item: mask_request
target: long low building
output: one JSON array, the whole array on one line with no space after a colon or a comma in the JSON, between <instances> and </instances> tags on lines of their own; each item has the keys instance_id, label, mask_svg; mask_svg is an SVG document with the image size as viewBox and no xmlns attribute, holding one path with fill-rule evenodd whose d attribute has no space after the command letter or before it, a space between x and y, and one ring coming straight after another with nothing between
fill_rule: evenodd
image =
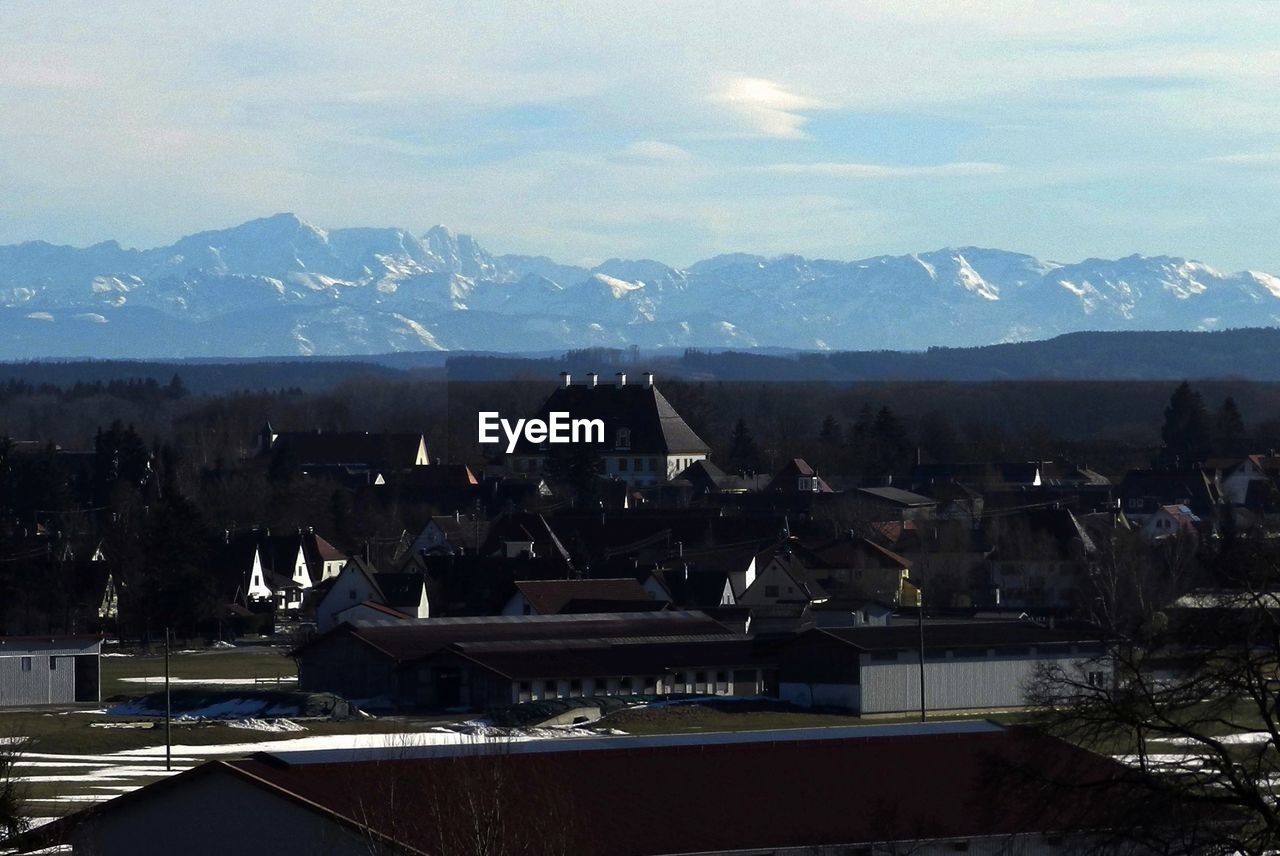
<instances>
[{"instance_id":1,"label":"long low building","mask_svg":"<svg viewBox=\"0 0 1280 856\"><path fill-rule=\"evenodd\" d=\"M211 762L47 825L24 842L103 856L183 853L187 856L404 853L572 853L581 856L646 856L650 854L833 854L1062 853L1089 842L1090 830L1126 828L1133 820L1119 815L1120 764L1035 732L973 722L653 737L624 737L259 755L247 759Z\"/></svg>"},{"instance_id":2,"label":"long low building","mask_svg":"<svg viewBox=\"0 0 1280 856\"><path fill-rule=\"evenodd\" d=\"M296 650L300 687L306 691L332 692L357 701L375 700L390 706L441 709L454 708L491 709L534 700L632 694L756 695L766 690L770 665L758 659L751 637L734 632L701 612L666 611L552 616L502 616L345 623Z\"/></svg>"},{"instance_id":3,"label":"long low building","mask_svg":"<svg viewBox=\"0 0 1280 856\"><path fill-rule=\"evenodd\" d=\"M918 711L921 706L921 661L923 657L924 705L927 711L1015 708L1025 706L1026 689L1042 665L1054 665L1079 672L1082 680L1101 684L1110 680L1111 668L1099 659L1104 651L1098 628L1082 623L1049 627L1024 619L997 620L927 620L922 628L913 620L881 626L813 629L782 645L777 658L780 698L802 706L842 708L862 714L886 714Z\"/></svg>"},{"instance_id":4,"label":"long low building","mask_svg":"<svg viewBox=\"0 0 1280 856\"><path fill-rule=\"evenodd\" d=\"M83 702L97 702L101 700L100 660L102 640L97 636L0 636L0 707L34 706Z\"/></svg>"}]
</instances>

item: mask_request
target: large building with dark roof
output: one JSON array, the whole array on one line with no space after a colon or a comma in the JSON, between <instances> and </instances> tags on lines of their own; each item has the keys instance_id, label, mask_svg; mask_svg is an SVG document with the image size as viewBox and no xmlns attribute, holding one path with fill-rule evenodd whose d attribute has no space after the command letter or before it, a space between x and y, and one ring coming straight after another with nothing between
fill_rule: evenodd
<instances>
[{"instance_id":1,"label":"large building with dark roof","mask_svg":"<svg viewBox=\"0 0 1280 856\"><path fill-rule=\"evenodd\" d=\"M30 846L69 844L74 852L220 856L225 853L424 854L491 852L632 856L655 854L928 854L1101 852L1104 832L1131 827L1132 785L1120 763L1034 731L982 722L940 722L931 724L648 737L617 737L302 753L276 752L205 764L50 824L28 836ZM1153 808L1145 824L1167 823L1169 814Z\"/></svg>"},{"instance_id":2,"label":"large building with dark roof","mask_svg":"<svg viewBox=\"0 0 1280 856\"><path fill-rule=\"evenodd\" d=\"M710 448L690 427L655 386L652 374L645 373L640 383L628 382L626 374L619 372L612 384L599 382L596 374L589 374L585 383L573 384L569 373L561 373L562 382L538 412L537 418L547 420L550 413L568 413L570 419L600 420L603 424L603 441L586 444L601 460L602 474L625 482L632 487L646 487L670 480L694 463L708 457ZM531 474L544 471L555 447L547 443L535 444L522 437L511 458L514 472Z\"/></svg>"},{"instance_id":3,"label":"large building with dark roof","mask_svg":"<svg viewBox=\"0 0 1280 856\"><path fill-rule=\"evenodd\" d=\"M758 662L752 640L699 612L649 611L629 613L360 621L344 624L294 651L299 667L299 684L303 690L332 692L357 700L378 699L391 706L434 709L456 708L495 709L524 701L636 694L756 695L765 689L766 663Z\"/></svg>"}]
</instances>

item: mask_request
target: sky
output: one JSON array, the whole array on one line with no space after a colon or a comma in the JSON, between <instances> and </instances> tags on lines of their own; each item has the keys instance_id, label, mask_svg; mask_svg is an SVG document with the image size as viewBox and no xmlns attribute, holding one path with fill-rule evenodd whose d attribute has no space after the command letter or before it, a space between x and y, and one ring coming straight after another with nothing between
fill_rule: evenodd
<instances>
[{"instance_id":1,"label":"sky","mask_svg":"<svg viewBox=\"0 0 1280 856\"><path fill-rule=\"evenodd\" d=\"M653 258L679 265L724 252L791 253L839 259L975 245L1021 251L1051 260L1167 254L1196 258L1223 269L1280 270L1280 3L1212 0L832 2L376 2L36 2L0 0L0 244L39 239L82 246L109 238L137 248L168 244L183 235L288 210L321 227L400 226L420 233L438 222L472 235L493 252L533 253L580 264L612 257Z\"/></svg>"}]
</instances>

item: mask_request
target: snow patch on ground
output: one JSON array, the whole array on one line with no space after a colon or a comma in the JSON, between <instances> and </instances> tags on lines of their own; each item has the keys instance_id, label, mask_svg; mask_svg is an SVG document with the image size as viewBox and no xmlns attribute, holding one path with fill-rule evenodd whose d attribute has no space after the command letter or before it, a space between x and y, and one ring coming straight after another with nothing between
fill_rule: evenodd
<instances>
[{"instance_id":1,"label":"snow patch on ground","mask_svg":"<svg viewBox=\"0 0 1280 856\"><path fill-rule=\"evenodd\" d=\"M238 686L271 685L275 683L291 683L297 681L297 676L281 676L277 678L170 678L169 683L176 685L205 685ZM152 684L163 685L165 681L163 676L148 676L146 677L128 677L118 679L123 682L151 685Z\"/></svg>"},{"instance_id":2,"label":"snow patch on ground","mask_svg":"<svg viewBox=\"0 0 1280 856\"><path fill-rule=\"evenodd\" d=\"M268 720L255 718L249 718L242 720L234 720L226 722L226 725L232 728L268 732L302 732L307 730L305 727L287 718L272 719Z\"/></svg>"}]
</instances>

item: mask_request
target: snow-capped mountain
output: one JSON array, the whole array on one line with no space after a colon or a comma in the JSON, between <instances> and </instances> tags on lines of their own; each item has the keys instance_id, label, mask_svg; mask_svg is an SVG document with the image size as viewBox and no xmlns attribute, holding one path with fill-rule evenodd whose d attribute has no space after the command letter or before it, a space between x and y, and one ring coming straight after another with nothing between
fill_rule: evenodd
<instances>
[{"instance_id":1,"label":"snow-capped mountain","mask_svg":"<svg viewBox=\"0 0 1280 856\"><path fill-rule=\"evenodd\" d=\"M612 259L592 268L564 265L544 257L490 254L471 238L438 225L420 235L398 228L320 229L286 213L223 230L200 232L161 249L124 249L113 241L79 249L34 242L0 248L0 359L70 356L132 357L338 355L429 349L536 351L593 346L781 348L871 350L976 345L1041 338L1079 330L1196 330L1280 324L1280 278L1259 272L1221 273L1200 262L1164 256L1058 263L1006 251L970 247L844 262L789 255L770 258L742 253L720 256L679 269L651 260Z\"/></svg>"}]
</instances>

